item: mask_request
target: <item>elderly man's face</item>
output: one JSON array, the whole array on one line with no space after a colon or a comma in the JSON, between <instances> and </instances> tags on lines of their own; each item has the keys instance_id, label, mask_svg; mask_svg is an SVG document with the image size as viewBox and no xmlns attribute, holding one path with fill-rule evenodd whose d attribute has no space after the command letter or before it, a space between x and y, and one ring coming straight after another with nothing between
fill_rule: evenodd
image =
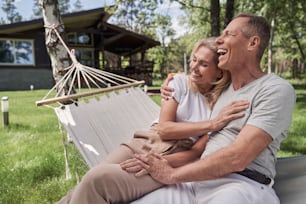
<instances>
[{"instance_id":1,"label":"elderly man's face","mask_svg":"<svg viewBox=\"0 0 306 204\"><path fill-rule=\"evenodd\" d=\"M245 58L245 54L247 54L247 49L249 41L243 34L241 30L241 27L247 24L248 18L241 17L233 20L224 30L221 36L217 38L216 43L217 41L218 47L219 61L218 65L220 68L229 70L234 68L235 67L243 65L243 62Z\"/></svg>"}]
</instances>

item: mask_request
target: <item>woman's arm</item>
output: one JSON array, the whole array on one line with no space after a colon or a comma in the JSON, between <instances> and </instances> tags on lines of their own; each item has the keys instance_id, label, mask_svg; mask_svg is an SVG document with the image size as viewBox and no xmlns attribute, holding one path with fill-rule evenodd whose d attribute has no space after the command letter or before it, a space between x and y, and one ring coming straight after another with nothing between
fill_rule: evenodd
<instances>
[{"instance_id":1,"label":"woman's arm","mask_svg":"<svg viewBox=\"0 0 306 204\"><path fill-rule=\"evenodd\" d=\"M191 162L195 161L195 160L199 159L205 148L206 144L208 140L208 136L207 134L199 138L199 140L194 144L190 150L188 150L171 154L163 156L169 163L172 167L179 167Z\"/></svg>"},{"instance_id":2,"label":"woman's arm","mask_svg":"<svg viewBox=\"0 0 306 204\"><path fill-rule=\"evenodd\" d=\"M203 135L210 131L211 130L209 122L205 122L201 121L197 122L176 122L176 114L179 104L176 100L175 98L170 98L170 99L162 101L161 106L160 112L159 119L158 133L161 139L167 140L189 138L187 137Z\"/></svg>"}]
</instances>

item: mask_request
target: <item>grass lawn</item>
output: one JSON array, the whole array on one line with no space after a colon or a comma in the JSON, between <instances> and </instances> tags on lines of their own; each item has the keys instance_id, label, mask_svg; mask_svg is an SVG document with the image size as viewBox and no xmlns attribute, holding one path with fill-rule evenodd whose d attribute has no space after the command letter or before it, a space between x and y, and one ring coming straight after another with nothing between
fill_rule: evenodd
<instances>
[{"instance_id":1,"label":"grass lawn","mask_svg":"<svg viewBox=\"0 0 306 204\"><path fill-rule=\"evenodd\" d=\"M53 203L70 188L76 184L75 179L69 180L65 180L65 167L64 163L62 139L59 129L58 121L53 109L44 107L36 107L35 101L41 99L48 90L0 92L0 96L8 96L10 108L9 113L10 126L3 128L1 125L0 132L0 142L1 146L0 153L0 178L1 182L0 193L0 204L20 204L31 203L35 204L48 203ZM70 144L69 151L72 162L71 166L72 172L75 172L75 166L78 166L80 174L83 174L87 169L80 159L76 150Z\"/></svg>"},{"instance_id":2,"label":"grass lawn","mask_svg":"<svg viewBox=\"0 0 306 204\"><path fill-rule=\"evenodd\" d=\"M53 203L59 199L70 189L76 184L76 171L81 176L88 170L78 153L71 144L68 146L70 166L73 178L70 180L66 180L65 175L65 164L63 151L62 136L59 130L58 121L53 109L45 107L35 107L35 101L41 99L47 92L47 90L36 90L32 91L24 91L0 92L0 97L8 95L10 107L9 116L10 125L7 127L0 127L0 177L1 181L0 194L0 204L42 204ZM305 135L306 131L306 83L295 85L298 97L297 104L295 108L292 125L288 133L288 139L281 145L280 157L306 154L306 139ZM154 100L158 102L160 98L154 95Z\"/></svg>"},{"instance_id":3,"label":"grass lawn","mask_svg":"<svg viewBox=\"0 0 306 204\"><path fill-rule=\"evenodd\" d=\"M281 151L279 152L279 156L300 155L306 155L306 81L305 79L301 82L297 82L293 81L297 96L297 100L294 112L293 114L293 118L291 126L288 132L288 137L281 145Z\"/></svg>"}]
</instances>

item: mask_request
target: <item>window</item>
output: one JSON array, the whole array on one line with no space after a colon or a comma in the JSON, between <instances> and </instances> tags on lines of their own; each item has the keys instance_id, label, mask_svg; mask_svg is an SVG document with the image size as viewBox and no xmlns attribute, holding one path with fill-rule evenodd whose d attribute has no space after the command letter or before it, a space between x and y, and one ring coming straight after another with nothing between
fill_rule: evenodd
<instances>
[{"instance_id":1,"label":"window","mask_svg":"<svg viewBox=\"0 0 306 204\"><path fill-rule=\"evenodd\" d=\"M78 61L82 64L89 66L94 66L94 54L93 41L92 34L90 33L85 33L83 32L79 33L75 32L71 32L67 34L67 41L71 48L75 50L75 55Z\"/></svg>"},{"instance_id":2,"label":"window","mask_svg":"<svg viewBox=\"0 0 306 204\"><path fill-rule=\"evenodd\" d=\"M26 40L22 39L18 40L10 39L0 39L0 64L24 65L34 65L33 41L34 40Z\"/></svg>"},{"instance_id":3,"label":"window","mask_svg":"<svg viewBox=\"0 0 306 204\"><path fill-rule=\"evenodd\" d=\"M92 42L92 35L89 33L69 33L68 35L67 33L68 44L73 45L79 45L86 46L90 45L90 47L93 43Z\"/></svg>"},{"instance_id":4,"label":"window","mask_svg":"<svg viewBox=\"0 0 306 204\"><path fill-rule=\"evenodd\" d=\"M82 64L89 66L94 66L94 54L93 49L75 49L75 55L78 61Z\"/></svg>"}]
</instances>

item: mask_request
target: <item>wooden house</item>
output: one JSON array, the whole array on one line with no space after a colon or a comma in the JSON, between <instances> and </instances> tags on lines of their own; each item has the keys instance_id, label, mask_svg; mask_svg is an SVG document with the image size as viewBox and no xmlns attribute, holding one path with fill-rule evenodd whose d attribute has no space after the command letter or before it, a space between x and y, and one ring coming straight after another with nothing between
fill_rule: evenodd
<instances>
[{"instance_id":1,"label":"wooden house","mask_svg":"<svg viewBox=\"0 0 306 204\"><path fill-rule=\"evenodd\" d=\"M123 75L136 79L145 80L149 86L152 82L153 62L147 60L146 55L147 50L160 44L158 42L146 36L132 32L107 22L110 16L103 8L61 15L65 26L65 42L70 49L74 49L79 62L86 65L100 69ZM45 30L42 18L29 21L21 22L10 24L0 25L0 90L26 90L31 88L38 89L51 88L54 83L50 61L45 44Z\"/></svg>"}]
</instances>

